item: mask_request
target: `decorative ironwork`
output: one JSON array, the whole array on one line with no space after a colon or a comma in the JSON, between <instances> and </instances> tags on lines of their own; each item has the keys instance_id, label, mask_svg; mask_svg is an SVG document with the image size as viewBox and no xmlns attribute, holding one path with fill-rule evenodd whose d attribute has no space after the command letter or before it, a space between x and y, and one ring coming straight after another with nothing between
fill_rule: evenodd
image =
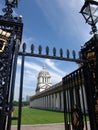
<instances>
[{"instance_id":1,"label":"decorative ironwork","mask_svg":"<svg viewBox=\"0 0 98 130\"><path fill-rule=\"evenodd\" d=\"M23 29L22 16L21 15L17 17L14 17L13 14L13 9L11 8L15 8L18 4L18 1L14 0L12 1L6 0L6 4L7 6L1 10L4 12L4 15L0 15L0 27L3 31L7 31L8 32L12 34L10 35L14 35L14 38L19 39L21 42L22 34L22 27Z\"/></svg>"},{"instance_id":2,"label":"decorative ironwork","mask_svg":"<svg viewBox=\"0 0 98 130\"><path fill-rule=\"evenodd\" d=\"M49 47L47 45L46 50L46 55L49 55Z\"/></svg>"},{"instance_id":3,"label":"decorative ironwork","mask_svg":"<svg viewBox=\"0 0 98 130\"><path fill-rule=\"evenodd\" d=\"M0 105L1 109L0 120L0 129L3 130L5 129L6 125L5 126L6 116L8 116L8 111L7 111L9 107L8 104L8 99L10 92L9 93L10 85L11 70L12 62L13 58L11 54L13 54L13 50L14 44L11 43L11 38L8 44L7 43L4 49L0 54L0 58L1 56L0 61Z\"/></svg>"},{"instance_id":4,"label":"decorative ironwork","mask_svg":"<svg viewBox=\"0 0 98 130\"><path fill-rule=\"evenodd\" d=\"M53 56L56 56L56 48L53 48Z\"/></svg>"},{"instance_id":5,"label":"decorative ironwork","mask_svg":"<svg viewBox=\"0 0 98 130\"><path fill-rule=\"evenodd\" d=\"M98 13L97 10L98 12L98 2L93 0L85 0L85 2L80 12L83 16L86 21L86 24L87 22L90 26L91 24L92 30L90 33L91 34L96 34L97 31L96 24L98 21L98 15L97 17Z\"/></svg>"},{"instance_id":6,"label":"decorative ironwork","mask_svg":"<svg viewBox=\"0 0 98 130\"><path fill-rule=\"evenodd\" d=\"M20 0L5 0L5 2L7 6L16 7L18 6L18 1Z\"/></svg>"},{"instance_id":7,"label":"decorative ironwork","mask_svg":"<svg viewBox=\"0 0 98 130\"><path fill-rule=\"evenodd\" d=\"M15 78L16 70L17 60L18 52L21 41L22 35L22 31L23 27L22 18L21 16L17 17L14 17L13 14L13 9L11 8L15 8L18 4L18 2L17 0L9 1L11 0L6 0L6 6L7 7L3 8L4 15L0 15L0 130L10 130L11 126L11 115L13 104L12 105L14 93Z\"/></svg>"},{"instance_id":8,"label":"decorative ironwork","mask_svg":"<svg viewBox=\"0 0 98 130\"><path fill-rule=\"evenodd\" d=\"M78 130L84 130L82 129L88 130L90 128L94 128L92 129L97 130L97 128L94 114L94 110L95 108L93 102L94 104L94 100L92 99L93 85L93 80L91 72L89 67L85 65L73 72L63 78L63 84L64 102L64 110L65 126L66 129L66 125L71 124L72 124L73 128L73 129ZM88 126L86 115L87 117L87 113L90 120L90 124ZM84 121L83 119L84 116Z\"/></svg>"},{"instance_id":9,"label":"decorative ironwork","mask_svg":"<svg viewBox=\"0 0 98 130\"><path fill-rule=\"evenodd\" d=\"M93 120L91 122L94 120L95 121L95 125L94 123L92 127L97 125L98 128L98 124L97 117L98 119L98 114L96 110L97 110L97 106L98 92L98 34L95 34L89 41L85 43L81 50L82 55L82 59L88 60L88 65L93 78L93 84L92 91L90 96L91 96L93 101L92 108L93 106L92 110L93 110L92 116Z\"/></svg>"},{"instance_id":10,"label":"decorative ironwork","mask_svg":"<svg viewBox=\"0 0 98 130\"><path fill-rule=\"evenodd\" d=\"M57 51L55 47L53 49L51 54L48 46L46 46L44 53L41 45L39 45L38 49L38 53L35 53L35 48L33 44L31 46L31 52L26 52L26 43L23 44L22 52L18 52L22 37L22 28L23 30L22 16L16 17L13 16L13 8L17 7L18 5L18 0L5 0L6 7L4 8L3 9L4 15L0 15L0 130L10 130L12 117L11 116L13 106L12 101L13 103L14 89L15 80L17 57L18 55L22 56L21 73L20 84L19 105L18 117L15 119L18 119L18 130L20 130L21 120L21 109L23 84L24 66L25 56L29 56L36 57L52 59L67 61L75 62L81 65L83 65L82 67L63 78L63 82L64 102L64 109L65 125L65 129L68 130L72 127L70 127L70 122L71 122L73 129L80 130L84 129L83 115L84 117L85 125L85 129L87 130L88 128L86 114L88 114L90 121L91 129L97 130L96 123L98 127L98 71L98 38L97 34L95 34L97 30L95 25L98 20L93 21L93 16L90 12L90 17L88 18L86 22L92 26L92 30L94 34L93 38L82 46L81 50L77 56L75 51L73 49L72 53L67 49L65 55L64 52L65 52L61 47L57 53ZM98 5L98 3L86 0L85 3L86 4L81 10L81 14L82 12L84 16L84 9L90 4L94 4ZM89 21L89 18L90 18L91 21ZM91 11L90 9L88 10Z\"/></svg>"},{"instance_id":11,"label":"decorative ironwork","mask_svg":"<svg viewBox=\"0 0 98 130\"><path fill-rule=\"evenodd\" d=\"M81 55L79 51L78 57L76 57L76 53L73 49L72 53L72 57L71 59L70 53L68 49L67 50L66 52L68 53L64 56L64 52L62 48L60 48L58 56L57 55L57 51L55 47L54 46L53 51L51 55L50 53L49 49L50 50L48 46L45 48L45 53L44 55L42 47L40 44L38 48L38 53L37 53L34 51L35 49L34 45L32 43L31 48L31 52L27 52L23 53L24 52L19 52L19 55L31 56L36 57L53 59L62 60L74 62L81 63L86 62L86 61L81 59Z\"/></svg>"},{"instance_id":12,"label":"decorative ironwork","mask_svg":"<svg viewBox=\"0 0 98 130\"><path fill-rule=\"evenodd\" d=\"M80 130L84 128L83 117L83 115L81 111L76 104L73 105L72 116L72 123L73 129L78 130Z\"/></svg>"},{"instance_id":13,"label":"decorative ironwork","mask_svg":"<svg viewBox=\"0 0 98 130\"><path fill-rule=\"evenodd\" d=\"M39 54L43 53L42 52L42 46L40 44L39 49Z\"/></svg>"}]
</instances>

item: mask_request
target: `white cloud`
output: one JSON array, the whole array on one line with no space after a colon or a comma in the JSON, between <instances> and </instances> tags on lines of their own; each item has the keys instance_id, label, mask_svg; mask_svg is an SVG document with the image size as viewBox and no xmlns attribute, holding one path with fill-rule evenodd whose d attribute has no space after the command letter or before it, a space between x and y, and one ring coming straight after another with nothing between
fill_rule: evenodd
<instances>
[{"instance_id":1,"label":"white cloud","mask_svg":"<svg viewBox=\"0 0 98 130\"><path fill-rule=\"evenodd\" d=\"M35 92L36 87L37 83L37 80L38 74L42 69L42 62L40 66L40 59L39 61L39 66L37 63L33 63L28 61L25 61L25 68L24 73L23 88L23 97L26 97L26 95L33 95ZM46 63L48 63L46 64L50 67L49 71L48 69L46 70L50 73L51 77L51 82L53 86L54 84L60 82L62 79L62 77L64 73L55 66L55 63L49 60L44 61L43 59L43 64ZM22 59L18 58L18 62L17 63L19 71L18 69L16 79L16 83L15 87L16 85L15 94L15 99L18 99L19 94L20 78L20 73L21 69L19 69L21 65L21 60Z\"/></svg>"},{"instance_id":2,"label":"white cloud","mask_svg":"<svg viewBox=\"0 0 98 130\"><path fill-rule=\"evenodd\" d=\"M60 69L56 67L56 63L49 59L40 60L40 59L37 61L42 62L42 65L39 65L37 64L39 63L33 63L29 61L25 61L25 67L31 70L36 70L34 71L40 72L42 70L42 66L43 64L44 66L44 63L48 65L52 70L52 71L56 71L56 73L58 73L62 75L66 74ZM21 65L21 60L19 57L17 63L19 65ZM29 73L30 73L30 71L26 71Z\"/></svg>"},{"instance_id":3,"label":"white cloud","mask_svg":"<svg viewBox=\"0 0 98 130\"><path fill-rule=\"evenodd\" d=\"M37 0L34 2L36 2L42 11L46 18L48 22L55 31L62 36L62 34L65 38L66 40L66 34L68 34L70 38L70 36L72 36L83 40L79 40L81 41L85 41L89 38L89 34L88 33L90 29L91 28L87 25L85 23L84 19L83 19L81 14L79 14L79 12L82 6L84 1L80 0L79 1L75 0L65 1L67 0ZM49 70L47 69L52 77L51 76L52 85L61 81L63 76L65 76L66 73L63 72L62 69L60 69L58 64L57 63L53 61L48 59L44 60L43 59L41 60L37 59L37 60L33 62L26 60L25 63L24 83L24 95L29 95L26 93L33 94L35 89L36 89L37 80L37 76L40 71L42 70L42 66L45 62L49 69ZM27 51L31 50L30 49L30 45L34 42L38 46L36 39L32 37L23 37L23 42L27 43ZM21 64L21 60L19 57L18 62L18 66L19 68ZM21 72L18 72L17 86L19 86L19 73ZM85 28L86 25L86 30Z\"/></svg>"},{"instance_id":4,"label":"white cloud","mask_svg":"<svg viewBox=\"0 0 98 130\"><path fill-rule=\"evenodd\" d=\"M50 61L52 60L47 59L45 60L39 60L39 64L38 66L38 63L32 63L28 61L25 61L25 70L24 74L25 80L24 78L25 84L25 86L28 86L26 84L34 84L34 86L37 82L38 73L42 70L42 64L40 64L40 62L43 62L43 65L45 63L51 68L49 69L48 70L46 66L46 68L48 72L49 72L51 76L51 80L53 84L58 82L61 81L63 76L65 76L65 73L60 69L58 69L58 66L57 68L55 62ZM21 64L21 60L19 57L17 64L18 62L18 66L22 65Z\"/></svg>"},{"instance_id":5,"label":"white cloud","mask_svg":"<svg viewBox=\"0 0 98 130\"><path fill-rule=\"evenodd\" d=\"M59 35L64 37L68 36L73 38L73 39L75 38L80 40L77 41L81 41L84 42L89 39L90 36L88 32L90 32L90 26L87 25L82 17L82 15L78 12L80 11L84 1L80 0L81 1L73 0L69 1L71 2L64 0L55 0L51 1L47 0L40 0L42 1L36 0L36 2L41 9L46 18L48 22L51 26L56 32L57 34L57 31ZM86 30L85 28L86 26ZM79 36L80 34L80 38ZM78 42L77 44L79 44Z\"/></svg>"},{"instance_id":6,"label":"white cloud","mask_svg":"<svg viewBox=\"0 0 98 130\"><path fill-rule=\"evenodd\" d=\"M25 64L24 64L26 68L33 70L35 70L39 72L40 71L42 67L35 63L27 62L25 59ZM21 59L19 57L17 63L19 65L21 65Z\"/></svg>"},{"instance_id":7,"label":"white cloud","mask_svg":"<svg viewBox=\"0 0 98 130\"><path fill-rule=\"evenodd\" d=\"M56 67L55 62L51 61L53 60L47 59L46 58L45 63L50 67L52 67L50 68L54 70L52 71L56 71L56 72L61 74L62 75L66 74L61 70Z\"/></svg>"}]
</instances>

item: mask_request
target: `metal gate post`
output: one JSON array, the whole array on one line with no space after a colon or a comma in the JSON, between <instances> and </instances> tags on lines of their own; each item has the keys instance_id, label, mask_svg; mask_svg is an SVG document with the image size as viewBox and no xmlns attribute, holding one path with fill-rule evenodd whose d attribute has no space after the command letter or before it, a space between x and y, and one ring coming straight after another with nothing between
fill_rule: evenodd
<instances>
[{"instance_id":1,"label":"metal gate post","mask_svg":"<svg viewBox=\"0 0 98 130\"><path fill-rule=\"evenodd\" d=\"M18 52L19 44L18 39L17 39L14 44L15 44L13 58L12 67L11 74L12 72L11 77L11 86L10 91L11 91L9 95L10 95L9 100L9 106L8 119L7 126L7 130L10 130L11 128L11 116L13 105L14 92L15 86L15 82L16 72L17 62Z\"/></svg>"},{"instance_id":2,"label":"metal gate post","mask_svg":"<svg viewBox=\"0 0 98 130\"><path fill-rule=\"evenodd\" d=\"M91 130L97 130L96 122L95 117L95 108L94 104L93 89L94 85L93 82L93 78L89 67L87 66L89 65L85 65L84 70L83 68L84 78L84 82L86 93L88 107L88 111L90 119L90 124Z\"/></svg>"},{"instance_id":3,"label":"metal gate post","mask_svg":"<svg viewBox=\"0 0 98 130\"><path fill-rule=\"evenodd\" d=\"M95 34L89 41L85 43L85 44L82 48L81 50L82 56L83 59L88 60L86 61L88 62L83 64L87 67L84 67L85 82L87 87L86 88L87 97L89 109L89 114L91 117L91 126L92 124L91 128L95 130L97 129L93 127L97 127L98 125L98 108L97 110L98 102L98 34Z\"/></svg>"},{"instance_id":4,"label":"metal gate post","mask_svg":"<svg viewBox=\"0 0 98 130\"><path fill-rule=\"evenodd\" d=\"M3 9L4 15L0 15L0 130L10 130L11 126L11 110L13 105L12 105L14 93L15 82L15 78L16 70L17 60L18 52L22 37L22 30L23 28L22 17L18 16L19 17L14 17L13 14L13 8L17 6L18 2L17 0L10 1L6 0L5 3L6 7L4 8ZM2 44L2 48L1 46Z\"/></svg>"},{"instance_id":5,"label":"metal gate post","mask_svg":"<svg viewBox=\"0 0 98 130\"><path fill-rule=\"evenodd\" d=\"M94 97L95 101L94 104L95 102L94 106L95 104L95 118L97 127L98 129L98 35L95 35L95 55L96 59L95 63L96 61L95 66L95 83L96 81L95 89L95 93Z\"/></svg>"},{"instance_id":6,"label":"metal gate post","mask_svg":"<svg viewBox=\"0 0 98 130\"><path fill-rule=\"evenodd\" d=\"M3 83L2 78L0 84L0 89L4 88L3 89L3 90L2 94L0 91L0 98L2 98L2 103L0 104L1 108L0 119L0 130L5 130L6 128L6 122L7 118L6 117L8 116L8 112L7 109L9 108L8 103L9 91L10 87L10 83L11 69L12 60L12 56L11 56L13 52L13 44L10 44L8 47L9 54L8 52L7 58L8 58L4 65L5 65L6 68L7 69L2 72L1 70L0 75L2 73L6 73L5 80L4 84L2 86L2 81ZM3 65L2 68L4 67ZM1 59L3 59L2 57Z\"/></svg>"},{"instance_id":7,"label":"metal gate post","mask_svg":"<svg viewBox=\"0 0 98 130\"><path fill-rule=\"evenodd\" d=\"M87 83L86 82L87 89L86 93L89 94L87 95L88 99L87 98L88 101L88 107L90 113L89 114L91 113L91 123L92 127L91 125L92 130L96 130L96 129L98 125L98 44L97 46L98 42L98 37L97 30L98 32L96 24L98 21L98 14L97 10L98 6L98 2L97 1L89 0L85 0L83 7L82 7L80 12L83 16L86 21L86 23L87 23L91 26L92 30L90 33L91 34L93 34L93 37L86 43L85 44L83 47L84 53L82 53L84 58L87 60L88 60L88 67L86 67L88 71L88 72L85 70L87 73L87 74L84 72L85 76L85 79L87 79L88 85L87 87ZM93 80L91 85L89 80ZM91 78L89 75L89 74L93 76ZM92 102L90 106L89 102ZM91 97L88 97L88 96L89 95ZM91 100L91 101L89 99L90 98ZM87 75L88 77L86 77ZM92 8L93 7L95 8Z\"/></svg>"},{"instance_id":8,"label":"metal gate post","mask_svg":"<svg viewBox=\"0 0 98 130\"><path fill-rule=\"evenodd\" d=\"M21 68L21 72L20 83L20 87L19 100L19 104L18 117L18 126L17 130L20 130L21 128L21 121L22 107L22 96L23 88L23 84L24 70L24 65L25 57L26 56L22 55L22 59ZM26 45L24 42L23 47L23 53L25 53Z\"/></svg>"}]
</instances>

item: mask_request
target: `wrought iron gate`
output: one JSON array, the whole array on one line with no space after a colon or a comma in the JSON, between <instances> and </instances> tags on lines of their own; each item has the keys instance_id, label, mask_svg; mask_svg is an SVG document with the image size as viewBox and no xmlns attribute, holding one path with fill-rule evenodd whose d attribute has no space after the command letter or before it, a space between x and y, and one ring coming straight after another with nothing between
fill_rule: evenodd
<instances>
[{"instance_id":1,"label":"wrought iron gate","mask_svg":"<svg viewBox=\"0 0 98 130\"><path fill-rule=\"evenodd\" d=\"M22 21L22 17L14 17L12 13L13 13L13 8L17 6L17 1L12 2L7 0L6 1L6 6L7 7L3 8L4 15L0 15L0 130L10 130L11 128L11 122L12 118L11 116L13 105L14 92L15 86L15 81L16 71L17 61L18 53L21 41L22 35L23 24Z\"/></svg>"},{"instance_id":2,"label":"wrought iron gate","mask_svg":"<svg viewBox=\"0 0 98 130\"><path fill-rule=\"evenodd\" d=\"M93 87L94 87L92 74L88 65L85 65L68 75L63 78L63 83L64 101L64 110L65 128L67 130L84 130L82 129L89 130L97 130L98 122L98 118L96 118L97 114L96 116L95 110L93 94Z\"/></svg>"},{"instance_id":3,"label":"wrought iron gate","mask_svg":"<svg viewBox=\"0 0 98 130\"><path fill-rule=\"evenodd\" d=\"M20 130L21 123L22 101L23 80L24 74L24 66L25 56L44 58L52 59L82 63L82 67L68 75L63 78L63 82L64 102L64 107L65 129L68 130L72 129L77 130L83 130L84 128L87 130L97 130L98 128L98 35L94 34L94 36L90 41L85 44L83 49L81 50L82 54L82 59L80 54L78 58L76 58L76 55L74 50L72 53L73 58L70 58L70 54L68 49L65 57L62 48L61 48L59 52L59 56L57 56L56 49L57 48L53 48L53 52L52 55L50 55L48 46L46 47L45 54L42 54L42 46L38 46L38 54L34 53L34 45L31 45L31 51L30 53L26 52L26 44L23 44L23 50L20 52L18 52L22 37L22 33L23 25L21 17L14 17L12 14L13 10L11 9L18 5L18 1L16 0L12 1L6 0L6 8L3 9L4 15L4 16L0 15L0 130L10 130L11 128L11 121L13 118L11 117L11 113L13 106L13 102L15 82L16 67L17 59L18 55L22 56L21 69L20 87L19 102L19 106L18 117L15 118L18 120L18 128L16 129Z\"/></svg>"}]
</instances>

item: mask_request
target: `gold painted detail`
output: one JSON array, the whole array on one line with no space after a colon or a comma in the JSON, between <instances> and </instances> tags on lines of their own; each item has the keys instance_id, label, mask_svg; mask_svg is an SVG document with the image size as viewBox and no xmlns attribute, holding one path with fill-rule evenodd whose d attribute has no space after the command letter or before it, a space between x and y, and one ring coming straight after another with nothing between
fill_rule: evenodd
<instances>
[{"instance_id":1,"label":"gold painted detail","mask_svg":"<svg viewBox=\"0 0 98 130\"><path fill-rule=\"evenodd\" d=\"M73 129L75 129L79 130L83 128L84 127L83 116L82 112L81 111L76 104L73 105L72 116L72 125Z\"/></svg>"},{"instance_id":2,"label":"gold painted detail","mask_svg":"<svg viewBox=\"0 0 98 130\"><path fill-rule=\"evenodd\" d=\"M73 112L72 116L73 118L73 122L74 126L79 126L79 116L77 112Z\"/></svg>"},{"instance_id":3,"label":"gold painted detail","mask_svg":"<svg viewBox=\"0 0 98 130\"><path fill-rule=\"evenodd\" d=\"M87 55L87 59L90 59L95 58L95 52L89 52Z\"/></svg>"},{"instance_id":4,"label":"gold painted detail","mask_svg":"<svg viewBox=\"0 0 98 130\"><path fill-rule=\"evenodd\" d=\"M3 31L1 28L0 31L0 41L2 44L2 46L0 48L0 53L4 51L5 47L8 42L8 38L9 38L11 34L9 32Z\"/></svg>"}]
</instances>

